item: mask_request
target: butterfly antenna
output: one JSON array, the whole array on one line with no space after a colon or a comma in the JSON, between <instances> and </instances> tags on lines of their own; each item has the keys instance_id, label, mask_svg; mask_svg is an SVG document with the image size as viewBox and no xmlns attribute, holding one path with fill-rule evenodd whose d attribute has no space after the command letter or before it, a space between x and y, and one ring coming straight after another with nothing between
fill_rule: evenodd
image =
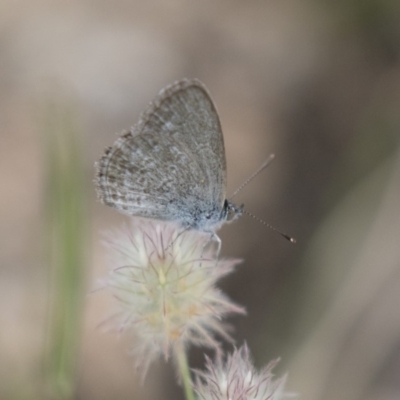
<instances>
[{"instance_id":1,"label":"butterfly antenna","mask_svg":"<svg viewBox=\"0 0 400 400\"><path fill-rule=\"evenodd\" d=\"M251 175L233 194L230 198L230 200L234 198L240 191L258 175L274 160L275 156L274 154L271 154L256 172Z\"/></svg>"},{"instance_id":2,"label":"butterfly antenna","mask_svg":"<svg viewBox=\"0 0 400 400\"><path fill-rule=\"evenodd\" d=\"M271 225L261 219L257 217L251 213L245 210L242 210L243 213L251 217L271 229L279 234L287 240L294 244L296 243L296 239L280 231Z\"/></svg>"}]
</instances>

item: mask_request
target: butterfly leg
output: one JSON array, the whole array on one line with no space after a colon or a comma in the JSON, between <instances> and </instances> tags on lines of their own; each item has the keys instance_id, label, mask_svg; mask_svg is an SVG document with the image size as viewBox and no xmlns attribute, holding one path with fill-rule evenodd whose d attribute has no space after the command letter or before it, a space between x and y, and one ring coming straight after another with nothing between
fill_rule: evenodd
<instances>
[{"instance_id":1,"label":"butterfly leg","mask_svg":"<svg viewBox=\"0 0 400 400\"><path fill-rule=\"evenodd\" d=\"M222 242L218 235L214 232L210 231L211 232L206 232L210 234L209 239L205 243L203 246L201 256L200 258L203 259L203 255L206 247L214 240L216 241L217 245L216 260L215 264L217 264L219 255L220 254ZM202 264L203 263L200 263L200 268Z\"/></svg>"},{"instance_id":2,"label":"butterfly leg","mask_svg":"<svg viewBox=\"0 0 400 400\"><path fill-rule=\"evenodd\" d=\"M210 238L210 240L211 240L215 239L217 243L217 249L216 258L218 258L221 250L222 242L218 235L214 233L213 232Z\"/></svg>"}]
</instances>

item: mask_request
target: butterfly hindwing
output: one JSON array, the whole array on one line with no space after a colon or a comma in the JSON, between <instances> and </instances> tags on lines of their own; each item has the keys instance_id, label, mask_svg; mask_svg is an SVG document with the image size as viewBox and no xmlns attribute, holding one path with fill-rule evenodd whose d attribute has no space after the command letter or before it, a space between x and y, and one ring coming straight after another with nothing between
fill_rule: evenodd
<instances>
[{"instance_id":1,"label":"butterfly hindwing","mask_svg":"<svg viewBox=\"0 0 400 400\"><path fill-rule=\"evenodd\" d=\"M165 220L173 220L187 226L198 225L197 221L213 210L222 210L226 187L226 165L223 138L218 115L214 105L204 85L197 80L182 80L163 89L150 105L132 131L124 134L106 152L98 163L97 190L102 201L118 210L129 214Z\"/></svg>"}]
</instances>

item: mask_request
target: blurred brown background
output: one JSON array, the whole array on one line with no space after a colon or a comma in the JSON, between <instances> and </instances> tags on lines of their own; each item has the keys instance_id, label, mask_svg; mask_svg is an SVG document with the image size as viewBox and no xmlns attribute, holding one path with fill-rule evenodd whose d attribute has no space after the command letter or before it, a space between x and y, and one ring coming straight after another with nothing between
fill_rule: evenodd
<instances>
[{"instance_id":1,"label":"blurred brown background","mask_svg":"<svg viewBox=\"0 0 400 400\"><path fill-rule=\"evenodd\" d=\"M294 0L241 1L123 0L17 1L3 0L0 4L0 183L0 399L72 398L81 399L184 399L172 367L161 360L152 367L144 385L140 385L127 352L130 338L104 333L96 327L113 306L109 295L99 294L86 296L108 269L106 250L100 245L102 231L118 226L126 218L96 201L93 185L93 165L118 132L133 125L146 106L162 87L182 77L197 77L207 85L219 109L225 137L229 182L228 193L232 193L273 151L276 161L237 197L248 210L298 239L295 247L247 216L221 230L223 256L244 258L244 263L221 285L231 298L248 308L248 317L232 319L238 344L247 342L259 367L276 357L283 357L276 373L289 371L288 388L307 400L400 399L400 111L400 2L393 0L302 1ZM68 356L72 360L67 374L51 375ZM202 367L203 352L191 351L191 366ZM70 350L55 352L54 347L63 347L65 330L69 331ZM60 290L67 279L76 293ZM74 301L68 323L61 317ZM66 327L55 332L57 316Z\"/></svg>"}]
</instances>

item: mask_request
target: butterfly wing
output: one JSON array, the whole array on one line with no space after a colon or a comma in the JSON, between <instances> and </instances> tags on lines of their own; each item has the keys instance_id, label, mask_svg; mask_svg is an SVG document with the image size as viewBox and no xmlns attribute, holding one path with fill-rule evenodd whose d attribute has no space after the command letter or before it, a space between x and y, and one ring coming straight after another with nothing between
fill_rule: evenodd
<instances>
[{"instance_id":1,"label":"butterfly wing","mask_svg":"<svg viewBox=\"0 0 400 400\"><path fill-rule=\"evenodd\" d=\"M97 165L98 171L96 182L99 196L104 203L128 214L166 220L175 220L186 226L199 227L209 213L221 212L225 198L226 184L226 164L223 138L218 114L205 86L197 80L181 80L163 89L150 105L132 131L124 134L107 150Z\"/></svg>"}]
</instances>

